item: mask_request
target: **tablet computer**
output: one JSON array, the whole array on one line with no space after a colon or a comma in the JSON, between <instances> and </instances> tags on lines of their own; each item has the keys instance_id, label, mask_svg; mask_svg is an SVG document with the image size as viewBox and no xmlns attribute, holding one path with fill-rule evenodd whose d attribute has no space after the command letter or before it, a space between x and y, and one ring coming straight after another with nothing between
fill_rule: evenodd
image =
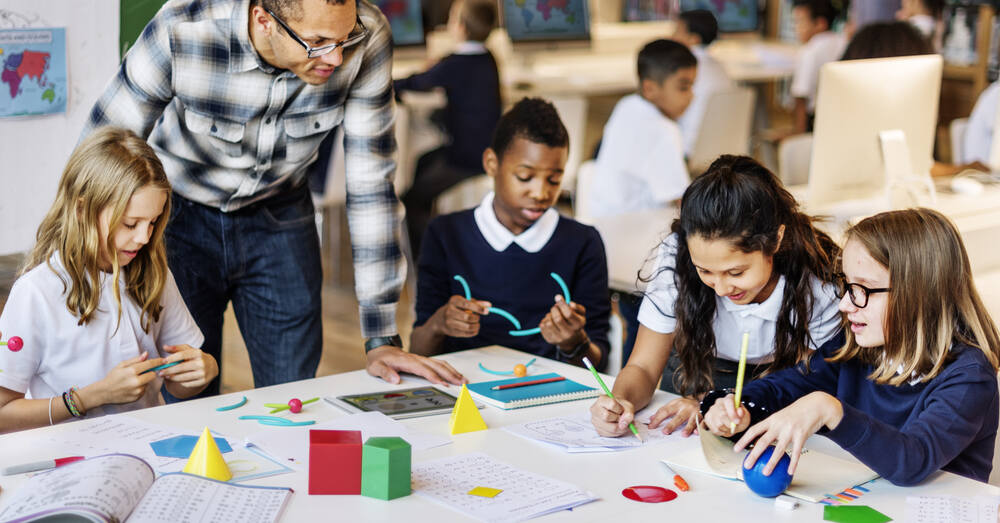
<instances>
[{"instance_id":1,"label":"tablet computer","mask_svg":"<svg viewBox=\"0 0 1000 523\"><path fill-rule=\"evenodd\" d=\"M329 395L323 399L333 405L353 413L360 412L380 412L394 419L402 419L446 413L450 413L457 401L457 397L431 386L417 388L383 391L333 397Z\"/></svg>"}]
</instances>

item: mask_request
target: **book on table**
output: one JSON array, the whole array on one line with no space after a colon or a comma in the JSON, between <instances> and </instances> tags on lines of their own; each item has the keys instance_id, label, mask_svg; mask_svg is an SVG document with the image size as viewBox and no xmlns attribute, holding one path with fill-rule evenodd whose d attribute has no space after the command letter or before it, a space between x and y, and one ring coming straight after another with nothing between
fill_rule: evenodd
<instances>
[{"instance_id":1,"label":"book on table","mask_svg":"<svg viewBox=\"0 0 1000 523\"><path fill-rule=\"evenodd\" d=\"M511 409L591 398L595 397L600 393L597 389L586 386L567 378L540 384L495 390L494 387L563 377L556 373L544 374L468 384L468 389L475 398L502 409Z\"/></svg>"},{"instance_id":2,"label":"book on table","mask_svg":"<svg viewBox=\"0 0 1000 523\"><path fill-rule=\"evenodd\" d=\"M173 522L178 523L208 521L225 523L276 522L293 492L289 488L239 485L182 473L168 473L157 478L151 466L140 458L127 454L107 454L72 463L31 477L20 486L0 510L0 521L11 522L55 521L64 522L115 522L126 521L130 523Z\"/></svg>"}]
</instances>

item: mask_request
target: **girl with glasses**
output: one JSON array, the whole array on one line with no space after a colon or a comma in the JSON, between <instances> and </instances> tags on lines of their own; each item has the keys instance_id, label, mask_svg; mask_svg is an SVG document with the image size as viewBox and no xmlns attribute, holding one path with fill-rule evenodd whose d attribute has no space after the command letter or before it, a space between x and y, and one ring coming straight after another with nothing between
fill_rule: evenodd
<instances>
[{"instance_id":1,"label":"girl with glasses","mask_svg":"<svg viewBox=\"0 0 1000 523\"><path fill-rule=\"evenodd\" d=\"M699 411L699 400L708 390L734 386L743 332L750 332L747 371L750 377L793 366L840 331L833 266L839 249L827 235L817 230L776 176L750 157L721 156L686 189L681 201L680 216L659 248L655 271L651 275L638 316L640 325L633 353L616 380L613 398L601 397L591 407L592 423L603 436L627 435L635 411L648 404L657 386L684 396L657 410L648 425L670 433L681 427L685 436L693 432Z\"/></svg>"},{"instance_id":2,"label":"girl with glasses","mask_svg":"<svg viewBox=\"0 0 1000 523\"><path fill-rule=\"evenodd\" d=\"M736 433L744 432L735 445L737 451L756 441L743 466L751 468L768 445L791 450L789 473L793 473L806 438L820 431L886 479L898 485L915 485L939 469L986 482L990 474L998 422L997 368L1000 361L998 332L974 286L967 253L955 227L940 213L926 209L887 212L863 220L847 231L842 260L844 277L840 307L849 329L820 348L807 362L752 382L744 388L741 408L735 409L733 396L723 391L712 391L703 402L706 426L716 434L730 437L730 421L736 421ZM764 470L769 475L783 454L776 452Z\"/></svg>"}]
</instances>

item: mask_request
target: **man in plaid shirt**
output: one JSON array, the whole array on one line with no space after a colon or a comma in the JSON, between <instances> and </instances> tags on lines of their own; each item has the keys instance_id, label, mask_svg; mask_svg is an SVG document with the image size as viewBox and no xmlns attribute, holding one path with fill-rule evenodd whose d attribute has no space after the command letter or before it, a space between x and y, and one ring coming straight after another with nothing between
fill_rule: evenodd
<instances>
[{"instance_id":1,"label":"man in plaid shirt","mask_svg":"<svg viewBox=\"0 0 1000 523\"><path fill-rule=\"evenodd\" d=\"M321 289L322 275L313 204L305 179L307 167L316 159L318 145L333 128L344 127L347 201L363 337L367 337L368 372L396 384L399 371L414 373L435 382L461 383L463 377L447 364L403 352L396 328L395 312L404 276L404 264L397 241L400 219L392 182L395 170L394 110L391 86L391 33L385 17L366 0L171 0L147 26L92 111L84 136L100 125L123 126L148 139L160 158L175 190L167 235L169 265L187 304L207 340L202 348L221 362L222 316L230 300L248 348L256 387L314 377L322 350ZM219 393L218 379L202 395Z\"/></svg>"}]
</instances>

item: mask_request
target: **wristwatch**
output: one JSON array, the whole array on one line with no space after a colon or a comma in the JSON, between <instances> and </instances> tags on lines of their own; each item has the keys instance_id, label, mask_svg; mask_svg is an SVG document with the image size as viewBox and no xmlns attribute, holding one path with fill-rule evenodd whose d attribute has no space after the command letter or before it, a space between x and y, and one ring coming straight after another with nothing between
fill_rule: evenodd
<instances>
[{"instance_id":1,"label":"wristwatch","mask_svg":"<svg viewBox=\"0 0 1000 523\"><path fill-rule=\"evenodd\" d=\"M584 332L584 339L569 352L564 352L560 349L556 350L560 355L567 360L574 360L585 354L584 353L589 349L591 342L588 336Z\"/></svg>"},{"instance_id":2,"label":"wristwatch","mask_svg":"<svg viewBox=\"0 0 1000 523\"><path fill-rule=\"evenodd\" d=\"M365 349L366 353L379 347L387 345L402 348L403 344L401 337L399 334L391 336L384 336L368 338L365 342Z\"/></svg>"}]
</instances>

